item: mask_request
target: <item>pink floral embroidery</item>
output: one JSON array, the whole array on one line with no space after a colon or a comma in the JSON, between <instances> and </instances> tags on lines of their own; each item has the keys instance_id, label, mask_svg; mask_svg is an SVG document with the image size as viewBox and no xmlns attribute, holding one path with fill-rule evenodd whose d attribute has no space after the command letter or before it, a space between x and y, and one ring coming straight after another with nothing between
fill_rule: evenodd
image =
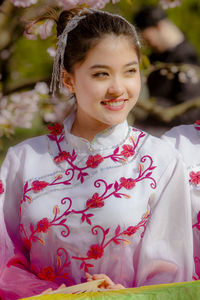
<instances>
[{"instance_id":1,"label":"pink floral embroidery","mask_svg":"<svg viewBox=\"0 0 200 300\"><path fill-rule=\"evenodd\" d=\"M49 267L45 267L40 271L42 272L38 273L38 277L43 280L52 281L54 280L56 276L55 275L53 268L51 266Z\"/></svg>"},{"instance_id":2,"label":"pink floral embroidery","mask_svg":"<svg viewBox=\"0 0 200 300\"><path fill-rule=\"evenodd\" d=\"M87 200L86 205L87 208L94 208L103 207L104 205L103 197L99 197L99 194L97 193L95 193L92 197L91 199Z\"/></svg>"},{"instance_id":3,"label":"pink floral embroidery","mask_svg":"<svg viewBox=\"0 0 200 300\"><path fill-rule=\"evenodd\" d=\"M104 251L101 245L95 244L96 245L91 245L90 250L88 250L87 254L88 258L93 259L91 258L96 259L97 259L101 258L104 252Z\"/></svg>"},{"instance_id":4,"label":"pink floral embroidery","mask_svg":"<svg viewBox=\"0 0 200 300\"><path fill-rule=\"evenodd\" d=\"M130 244L130 241L122 237L125 236L130 236L136 233L139 229L143 227L144 230L141 234L141 238L143 237L145 229L146 229L146 224L148 220L149 214L149 212L147 211L140 222L137 225L133 226L129 226L126 230L122 231L121 232L121 227L118 225L115 231L115 233L113 237L108 240L105 239L110 231L110 228L107 228L105 231L103 227L102 227L98 225L93 227L92 230L92 235L97 235L100 231L102 234L102 240L101 244L92 244L87 252L87 256L85 257L77 257L73 256L72 259L79 260L81 261L80 268L80 269L84 269L85 272L88 272L89 268L91 268L95 265L91 264L88 264L87 261L93 259L97 260L101 258L104 254L104 250L109 244L113 242L118 245L122 243L129 244Z\"/></svg>"},{"instance_id":5,"label":"pink floral embroidery","mask_svg":"<svg viewBox=\"0 0 200 300\"><path fill-rule=\"evenodd\" d=\"M56 135L56 136L61 134L63 130L63 126L61 124L57 123L56 123L52 126L48 126L48 131L49 129L50 134L55 135Z\"/></svg>"},{"instance_id":6,"label":"pink floral embroidery","mask_svg":"<svg viewBox=\"0 0 200 300\"><path fill-rule=\"evenodd\" d=\"M87 161L86 162L87 167L94 168L98 167L98 165L105 159L100 155L98 154L94 156L91 155L89 156Z\"/></svg>"},{"instance_id":7,"label":"pink floral embroidery","mask_svg":"<svg viewBox=\"0 0 200 300\"><path fill-rule=\"evenodd\" d=\"M63 270L66 268L71 264L68 260L68 255L67 251L63 248L59 248L57 251L57 268L55 271L52 266L43 267L42 270L38 271L36 267L35 268L33 264L31 267L32 267L32 271L36 273L40 279L45 280L52 281L56 279L57 278L63 278L68 281L69 284L72 285L74 284L70 278L69 279L69 274ZM61 260L61 256L63 256L65 255L64 263L62 264Z\"/></svg>"},{"instance_id":8,"label":"pink floral embroidery","mask_svg":"<svg viewBox=\"0 0 200 300\"><path fill-rule=\"evenodd\" d=\"M56 163L59 163L69 158L70 157L70 153L65 151L63 151L59 153L58 156L55 157L54 160Z\"/></svg>"},{"instance_id":9,"label":"pink floral embroidery","mask_svg":"<svg viewBox=\"0 0 200 300\"><path fill-rule=\"evenodd\" d=\"M198 185L200 182L200 171L196 172L196 174L193 170L191 173L190 171L189 177L190 175L190 179L189 182L194 185Z\"/></svg>"},{"instance_id":10,"label":"pink floral embroidery","mask_svg":"<svg viewBox=\"0 0 200 300\"><path fill-rule=\"evenodd\" d=\"M200 210L197 215L197 223L192 226L192 228L198 228L196 229L200 230Z\"/></svg>"},{"instance_id":11,"label":"pink floral embroidery","mask_svg":"<svg viewBox=\"0 0 200 300\"><path fill-rule=\"evenodd\" d=\"M123 187L128 190L132 189L134 186L135 188L136 182L135 180L131 178L127 178L127 179L123 177L121 179L120 177L121 187Z\"/></svg>"},{"instance_id":12,"label":"pink floral embroidery","mask_svg":"<svg viewBox=\"0 0 200 300\"><path fill-rule=\"evenodd\" d=\"M196 120L196 122L194 124L195 129L199 131L200 131L200 120Z\"/></svg>"},{"instance_id":13,"label":"pink floral embroidery","mask_svg":"<svg viewBox=\"0 0 200 300\"><path fill-rule=\"evenodd\" d=\"M199 270L200 263L200 259L197 255L195 258L194 256L195 269L196 273L193 277L193 280L200 280L200 273L199 272L197 273L198 268Z\"/></svg>"},{"instance_id":14,"label":"pink floral embroidery","mask_svg":"<svg viewBox=\"0 0 200 300\"><path fill-rule=\"evenodd\" d=\"M88 168L96 168L106 159L110 159L114 162L119 162L123 163L127 161L128 158L134 155L140 141L146 135L142 131L134 129L132 130L139 133L138 137L135 139L131 136L129 137L130 145L128 144L123 145L122 148L123 149L120 153L120 147L115 148L110 155L104 157L99 154L91 155L87 158L85 167L80 167L73 163L78 157L74 149L71 153L61 150L61 143L64 138L64 132L57 124L58 128L55 125L55 129L50 127L51 131L51 135L48 136L50 140L56 142L58 149L58 155L54 159L55 162L59 163L65 160L69 164L69 168L66 171L66 175L71 175L70 181L75 177L75 173L78 172L77 179L83 184L85 177L89 175L87 172L83 172Z\"/></svg>"},{"instance_id":15,"label":"pink floral embroidery","mask_svg":"<svg viewBox=\"0 0 200 300\"><path fill-rule=\"evenodd\" d=\"M38 222L37 225L37 232L42 232L46 233L51 225L48 219L49 218L44 218Z\"/></svg>"},{"instance_id":16,"label":"pink floral embroidery","mask_svg":"<svg viewBox=\"0 0 200 300\"><path fill-rule=\"evenodd\" d=\"M44 181L41 181L37 180L32 182L32 187L31 189L35 192L37 192L43 189L50 184Z\"/></svg>"},{"instance_id":17,"label":"pink floral embroidery","mask_svg":"<svg viewBox=\"0 0 200 300\"><path fill-rule=\"evenodd\" d=\"M2 181L0 179L0 194L3 194L4 193L4 189Z\"/></svg>"},{"instance_id":18,"label":"pink floral embroidery","mask_svg":"<svg viewBox=\"0 0 200 300\"><path fill-rule=\"evenodd\" d=\"M125 145L122 146L123 150L122 152L121 150L121 155L122 155L127 158L134 155L135 153L135 148L131 145L127 145L129 144Z\"/></svg>"}]
</instances>

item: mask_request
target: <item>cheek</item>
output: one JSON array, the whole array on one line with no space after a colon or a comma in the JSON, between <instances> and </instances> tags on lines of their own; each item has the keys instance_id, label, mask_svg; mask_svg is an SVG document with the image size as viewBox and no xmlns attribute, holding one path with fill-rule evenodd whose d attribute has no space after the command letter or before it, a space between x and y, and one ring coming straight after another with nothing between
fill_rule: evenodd
<instances>
[{"instance_id":1,"label":"cheek","mask_svg":"<svg viewBox=\"0 0 200 300\"><path fill-rule=\"evenodd\" d=\"M135 96L133 97L139 96L141 87L141 82L140 78L137 78L137 79L129 83L128 89L131 96Z\"/></svg>"}]
</instances>

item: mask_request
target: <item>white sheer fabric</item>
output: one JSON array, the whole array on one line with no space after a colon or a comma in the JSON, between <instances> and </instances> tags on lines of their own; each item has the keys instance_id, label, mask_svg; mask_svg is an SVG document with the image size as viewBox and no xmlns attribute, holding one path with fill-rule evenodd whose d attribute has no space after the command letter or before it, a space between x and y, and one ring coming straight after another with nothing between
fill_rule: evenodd
<instances>
[{"instance_id":1,"label":"white sheer fabric","mask_svg":"<svg viewBox=\"0 0 200 300\"><path fill-rule=\"evenodd\" d=\"M131 127L125 122L98 134L91 143L70 134L70 129L74 119L74 112L64 122L64 131L57 125L51 128L49 135L30 139L10 149L2 166L0 181L1 200L7 231L2 223L1 242L1 251L2 263L12 257L14 249L16 254L7 267L1 268L0 291L5 299L16 299L38 293L50 286L54 288L62 283L68 285L77 284L85 280L85 272L107 274L115 283L120 283L127 287L191 280L193 271L191 213L189 197L189 186L186 180L185 169L177 151L172 149L166 142ZM13 268L19 270L19 279L17 283L13 275ZM8 244L9 252L5 251L5 243ZM17 293L11 294L14 289L17 284Z\"/></svg>"}]
</instances>

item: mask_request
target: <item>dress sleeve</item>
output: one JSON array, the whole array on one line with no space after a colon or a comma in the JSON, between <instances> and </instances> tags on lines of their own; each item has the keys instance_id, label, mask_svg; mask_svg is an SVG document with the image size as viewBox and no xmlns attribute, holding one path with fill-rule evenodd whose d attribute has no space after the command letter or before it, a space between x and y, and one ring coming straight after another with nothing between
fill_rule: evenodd
<instances>
[{"instance_id":1,"label":"dress sleeve","mask_svg":"<svg viewBox=\"0 0 200 300\"><path fill-rule=\"evenodd\" d=\"M150 206L151 210L149 222L146 228L141 247L138 263L136 283L137 286L188 281L192 281L193 267L193 250L191 208L188 182L185 168L179 156L171 163L170 163L160 178L159 182L157 183L158 195L154 196L150 199Z\"/></svg>"},{"instance_id":2,"label":"dress sleeve","mask_svg":"<svg viewBox=\"0 0 200 300\"><path fill-rule=\"evenodd\" d=\"M0 299L11 300L22 298L38 294L50 287L57 288L57 284L39 279L36 275L32 273L29 267L29 254L23 249L18 229L20 217L19 214L19 205L22 193L23 193L22 174L21 168L22 170L23 161L19 160L12 147L10 148L0 170Z\"/></svg>"}]
</instances>

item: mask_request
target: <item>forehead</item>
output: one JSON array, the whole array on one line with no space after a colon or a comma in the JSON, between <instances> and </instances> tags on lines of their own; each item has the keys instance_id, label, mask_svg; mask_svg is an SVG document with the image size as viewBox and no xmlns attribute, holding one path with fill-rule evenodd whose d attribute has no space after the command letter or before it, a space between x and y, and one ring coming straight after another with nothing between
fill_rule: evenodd
<instances>
[{"instance_id":1,"label":"forehead","mask_svg":"<svg viewBox=\"0 0 200 300\"><path fill-rule=\"evenodd\" d=\"M83 63L84 64L92 65L97 63L102 64L107 64L109 65L114 63L115 64L119 63L124 64L128 63L133 60L138 61L137 53L136 52L135 48L131 39L123 35L118 36L111 34L105 36L101 38L97 44L91 49L89 51Z\"/></svg>"}]
</instances>

